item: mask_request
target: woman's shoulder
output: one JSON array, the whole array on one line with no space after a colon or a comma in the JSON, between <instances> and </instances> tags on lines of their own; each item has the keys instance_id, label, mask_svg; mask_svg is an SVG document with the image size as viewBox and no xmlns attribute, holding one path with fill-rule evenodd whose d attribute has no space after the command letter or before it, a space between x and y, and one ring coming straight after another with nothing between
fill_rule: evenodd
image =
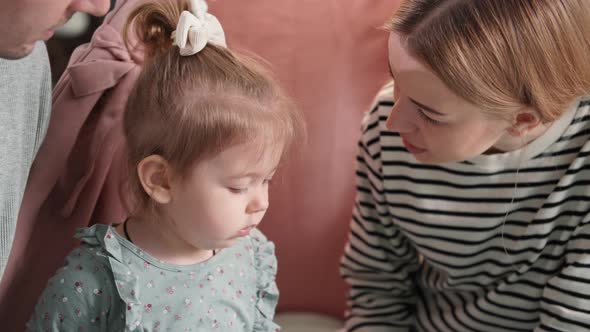
<instances>
[{"instance_id":1,"label":"woman's shoulder","mask_svg":"<svg viewBox=\"0 0 590 332\"><path fill-rule=\"evenodd\" d=\"M393 99L394 87L393 81L390 81L379 90L373 99L369 108L365 114L362 121L362 132L365 133L377 127L380 123L384 124L386 119L389 114L394 103Z\"/></svg>"},{"instance_id":2,"label":"woman's shoulder","mask_svg":"<svg viewBox=\"0 0 590 332\"><path fill-rule=\"evenodd\" d=\"M394 101L394 81L390 81L380 88L380 89L374 97L370 108L366 114L369 115L379 112L381 108L385 109L388 113L393 105Z\"/></svg>"},{"instance_id":3,"label":"woman's shoulder","mask_svg":"<svg viewBox=\"0 0 590 332\"><path fill-rule=\"evenodd\" d=\"M393 79L381 87L377 94L375 98L375 102L377 103L382 102L389 103L393 103L394 83Z\"/></svg>"}]
</instances>

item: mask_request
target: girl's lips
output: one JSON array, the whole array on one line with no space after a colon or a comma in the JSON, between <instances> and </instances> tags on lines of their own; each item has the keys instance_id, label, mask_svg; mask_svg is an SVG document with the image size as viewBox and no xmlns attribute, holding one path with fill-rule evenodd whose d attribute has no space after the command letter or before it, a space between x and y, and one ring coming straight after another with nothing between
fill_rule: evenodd
<instances>
[{"instance_id":1,"label":"girl's lips","mask_svg":"<svg viewBox=\"0 0 590 332\"><path fill-rule=\"evenodd\" d=\"M256 225L250 225L252 226L248 226L238 231L237 236L238 237L240 237L247 236L253 228L255 228Z\"/></svg>"}]
</instances>

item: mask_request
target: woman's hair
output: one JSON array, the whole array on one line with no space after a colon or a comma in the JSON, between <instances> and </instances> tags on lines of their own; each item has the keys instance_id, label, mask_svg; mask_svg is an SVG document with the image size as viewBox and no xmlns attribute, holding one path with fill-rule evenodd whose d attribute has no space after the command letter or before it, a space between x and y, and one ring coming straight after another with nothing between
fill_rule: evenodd
<instances>
[{"instance_id":1,"label":"woman's hair","mask_svg":"<svg viewBox=\"0 0 590 332\"><path fill-rule=\"evenodd\" d=\"M590 7L587 0L406 0L393 18L386 26L388 30L399 35L409 53L429 68L458 96L495 114L503 116L523 107L531 107L537 110L543 122L551 122L560 116L577 98L590 93Z\"/></svg>"},{"instance_id":2,"label":"woman's hair","mask_svg":"<svg viewBox=\"0 0 590 332\"><path fill-rule=\"evenodd\" d=\"M134 33L146 55L142 70L129 97L124 116L124 127L128 151L129 183L132 195L132 209L143 209L151 201L141 186L137 173L137 166L146 156L157 155L163 157L171 166L176 175L185 176L196 163L212 157L234 145L249 142L260 144L261 152L270 149L283 155L296 143L305 139L305 125L302 117L268 71L254 60L237 54L223 47L209 44L199 53L189 56L181 56L177 46L173 46L171 36L176 27L182 11L190 9L187 0L155 0L141 5L130 14L124 29L124 39L127 44L129 34Z\"/></svg>"}]
</instances>

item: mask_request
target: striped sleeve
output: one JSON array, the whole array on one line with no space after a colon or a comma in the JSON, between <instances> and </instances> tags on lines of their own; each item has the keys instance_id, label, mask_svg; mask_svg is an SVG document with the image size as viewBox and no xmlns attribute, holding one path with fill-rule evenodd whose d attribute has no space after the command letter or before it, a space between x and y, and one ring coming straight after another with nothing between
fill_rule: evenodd
<instances>
[{"instance_id":1,"label":"striped sleeve","mask_svg":"<svg viewBox=\"0 0 590 332\"><path fill-rule=\"evenodd\" d=\"M409 241L392 222L384 199L382 181L378 136L370 137L371 128L375 128L380 120L373 110L367 117L363 126L363 137L359 143L359 152L357 158L357 192L349 234L349 238L341 264L341 274L351 287L348 299L348 308L346 323L346 331L378 332L385 331L409 331L414 323L414 311L416 300L414 274L418 267L418 258L415 250Z\"/></svg>"},{"instance_id":2,"label":"striped sleeve","mask_svg":"<svg viewBox=\"0 0 590 332\"><path fill-rule=\"evenodd\" d=\"M590 287L590 244L590 213L584 223L577 227L566 248L564 264L560 272L548 280L542 293L540 312L540 323L534 332L559 331L590 331Z\"/></svg>"}]
</instances>

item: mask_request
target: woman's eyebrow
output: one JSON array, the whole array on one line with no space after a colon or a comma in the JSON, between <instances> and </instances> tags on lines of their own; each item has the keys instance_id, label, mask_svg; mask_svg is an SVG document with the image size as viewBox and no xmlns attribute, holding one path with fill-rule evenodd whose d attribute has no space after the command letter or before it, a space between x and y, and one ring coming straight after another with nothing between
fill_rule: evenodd
<instances>
[{"instance_id":1,"label":"woman's eyebrow","mask_svg":"<svg viewBox=\"0 0 590 332\"><path fill-rule=\"evenodd\" d=\"M425 111L431 113L441 116L446 116L446 114L442 113L431 108L411 98L409 98L411 102L418 106Z\"/></svg>"}]
</instances>

